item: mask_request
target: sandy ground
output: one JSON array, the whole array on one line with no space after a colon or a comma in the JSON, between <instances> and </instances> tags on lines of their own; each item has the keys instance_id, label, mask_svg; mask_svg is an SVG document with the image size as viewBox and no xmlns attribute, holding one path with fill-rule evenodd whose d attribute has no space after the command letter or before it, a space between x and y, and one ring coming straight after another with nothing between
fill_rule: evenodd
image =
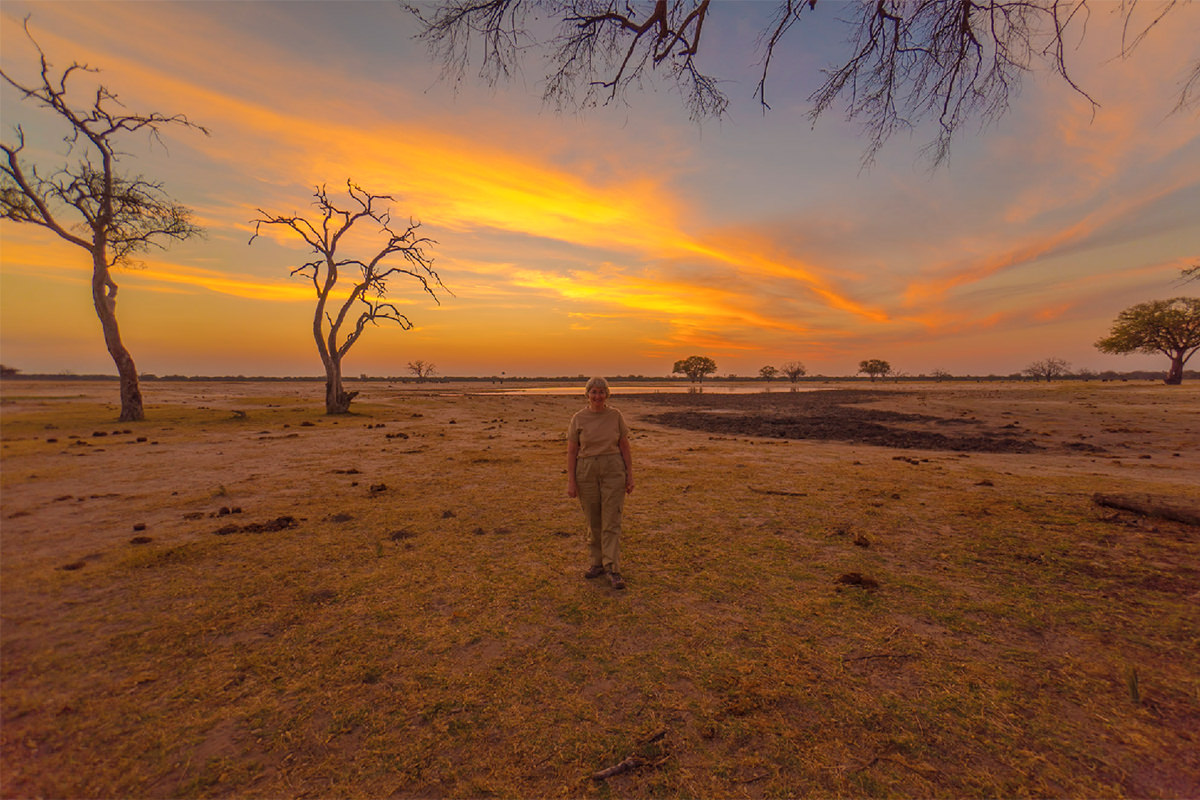
<instances>
[{"instance_id":1,"label":"sandy ground","mask_svg":"<svg viewBox=\"0 0 1200 800\"><path fill-rule=\"evenodd\" d=\"M1 390L0 600L5 666L30 694L41 684L32 654L48 653L72 636L83 606L155 601L131 595L105 577L131 574L139 539L165 558L230 526L265 525L291 514L322 530L344 513L357 519L346 545L400 550L412 525L419 545L456 555L460 545L489 567L504 553L513 553L555 586L578 584L578 557L547 555L578 533L579 509L565 495L565 427L571 413L583 406L583 396L493 394L489 385L367 384L350 417L325 417L318 383L147 383L147 422L117 423L115 383L4 381ZM932 520L928 531L910 525L890 546L904 553L903 568L936 571L950 540L937 541L974 512L1023 522L1031 515L1053 531L1072 529L1081 515L1101 518L1111 512L1088 506L1091 492L1143 492L1200 502L1200 384L1169 387L1151 383L855 384L856 395L836 383L818 397L793 396L777 382L768 395L614 395L632 428L638 487L628 513L642 537L696 535L688 498L702 494L731 529L760 530L761 503L784 510L798 496L806 514L830 516L823 504L861 505L865 517ZM6 723L15 736L5 753L26 752L61 770L57 748L36 743L60 724L41 698L17 696L6 682ZM1126 786L1149 786L1157 796L1186 796L1194 767L1157 765L1149 777L1127 779ZM675 570L646 560L634 567L631 600L678 579ZM763 419L823 419L820 439L786 440ZM922 436L948 433L978 441L1015 440L1024 452L955 446ZM1174 570L1170 596L1197 598L1193 572ZM1073 557L1100 572L1115 558L1114 544L1090 562L1090 544ZM660 415L686 412L712 424L680 429ZM515 547L502 544L509 531L534 530L541 539ZM1194 530L1173 523L1164 527L1188 553ZM1129 542L1157 542L1153 526L1130 528ZM104 679L139 692L141 677L117 673ZM897 444L925 442L925 447L866 444L884 428ZM129 635L88 617L103 641ZM25 770L27 785L46 789L51 773ZM240 555L258 558L247 538L229 537ZM1146 752L1175 752L1182 733L1166 745L1146 744ZM1020 551L1011 556L1039 565L1044 554ZM339 588L332 575L306 598ZM1142 756L1114 748L1112 757L1134 763ZM184 787L171 772L164 794ZM1169 731L1192 727L1180 715ZM1139 554L1138 570L1158 569ZM146 583L156 574L143 569L135 577ZM888 540L886 524L869 536ZM264 791L285 791L280 783L264 783ZM1009 515L1004 504L1034 511ZM754 600L739 591L735 608ZM716 543L703 558L722 558ZM443 539L427 541L435 525Z\"/></svg>"},{"instance_id":2,"label":"sandy ground","mask_svg":"<svg viewBox=\"0 0 1200 800\"><path fill-rule=\"evenodd\" d=\"M106 548L125 546L137 526L157 537L185 539L210 533L209 515L223 508L253 510L256 520L287 514L293 506L328 488L331 476L357 469L364 484L445 469L448 453L465 448L504 452L539 449L556 464L566 420L582 401L571 396L498 394L489 384L368 384L350 416L338 419L322 415L322 386L315 383L152 383L144 386L148 420L116 424L115 383L10 381L3 383L3 561L6 569L48 560L99 558ZM1142 491L1200 499L1200 385L1169 387L1148 383L970 384L857 384L852 392L835 383L828 393L791 394L778 382L760 397L709 390L703 394L614 395L612 403L625 411L641 440L635 440L640 465L654 465L660 436L697 445L714 440L773 441L771 437L744 435L735 430L686 430L651 421L680 408L719 418L758 413L811 414L811 401L798 408L791 401L821 396L823 413L864 409L908 415L885 423L893 430L996 437L1031 444L1033 452L1017 453L905 448L896 455L987 466L1016 474L1092 476L1097 491ZM848 416L843 428L807 445L814 455L833 448L850 458L882 448L862 443L862 422ZM551 473L505 476L540 492L562 476ZM746 457L770 460L770 452L747 450Z\"/></svg>"}]
</instances>

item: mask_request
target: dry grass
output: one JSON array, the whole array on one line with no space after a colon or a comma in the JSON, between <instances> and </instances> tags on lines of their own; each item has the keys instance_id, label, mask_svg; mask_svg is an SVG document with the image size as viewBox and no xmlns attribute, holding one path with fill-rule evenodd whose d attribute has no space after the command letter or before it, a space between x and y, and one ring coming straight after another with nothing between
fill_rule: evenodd
<instances>
[{"instance_id":1,"label":"dry grass","mask_svg":"<svg viewBox=\"0 0 1200 800\"><path fill-rule=\"evenodd\" d=\"M1200 674L1200 535L1194 527L1114 513L1091 504L1091 492L1116 489L1195 497L1200 467L1200 392L1189 386L922 387L920 394L887 394L879 407L996 421L1016 415L1048 450L1026 456L904 451L833 442L785 442L711 435L638 423L659 408L635 397L614 400L634 426L638 487L626 513L626 592L581 579L584 550L579 509L565 497L563 430L578 398L457 395L372 386L351 418L320 417L318 386L148 386L151 421L128 426L103 402L113 386L4 383L2 553L2 792L5 797L400 796L1195 797L1200 791ZM1053 447L1083 435L1105 439L1103 455ZM601 782L590 776L633 756L632 768ZM279 531L253 530L286 515L296 523ZM852 572L878 583L876 588L838 582Z\"/></svg>"}]
</instances>

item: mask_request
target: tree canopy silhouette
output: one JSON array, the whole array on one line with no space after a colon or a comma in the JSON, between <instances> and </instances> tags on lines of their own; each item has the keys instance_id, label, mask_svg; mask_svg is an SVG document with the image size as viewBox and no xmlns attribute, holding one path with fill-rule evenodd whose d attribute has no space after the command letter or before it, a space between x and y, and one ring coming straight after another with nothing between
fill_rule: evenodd
<instances>
[{"instance_id":1,"label":"tree canopy silhouette","mask_svg":"<svg viewBox=\"0 0 1200 800\"><path fill-rule=\"evenodd\" d=\"M1176 386L1182 382L1184 365L1200 348L1200 297L1178 297L1173 299L1147 302L1135 305L1120 312L1108 336L1097 341L1095 345L1101 352L1115 354L1144 353L1148 354L1161 353L1167 356L1171 361L1165 383Z\"/></svg>"},{"instance_id":2,"label":"tree canopy silhouette","mask_svg":"<svg viewBox=\"0 0 1200 800\"><path fill-rule=\"evenodd\" d=\"M694 355L674 362L672 374L685 374L691 382L703 382L704 376L717 372L717 366L714 360L705 356Z\"/></svg>"},{"instance_id":3,"label":"tree canopy silhouette","mask_svg":"<svg viewBox=\"0 0 1200 800\"><path fill-rule=\"evenodd\" d=\"M888 361L879 359L862 360L859 365L858 373L867 374L873 383L878 377L885 377L892 373L892 367Z\"/></svg>"}]
</instances>

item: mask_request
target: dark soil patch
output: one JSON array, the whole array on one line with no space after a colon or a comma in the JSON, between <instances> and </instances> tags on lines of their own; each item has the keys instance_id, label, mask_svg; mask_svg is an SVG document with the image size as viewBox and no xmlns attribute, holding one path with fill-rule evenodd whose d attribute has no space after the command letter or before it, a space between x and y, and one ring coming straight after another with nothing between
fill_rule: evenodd
<instances>
[{"instance_id":1,"label":"dark soil patch","mask_svg":"<svg viewBox=\"0 0 1200 800\"><path fill-rule=\"evenodd\" d=\"M901 398L907 393L858 390L830 390L814 392L739 394L672 394L650 395L640 399L663 405L689 405L689 410L669 411L645 416L648 421L663 425L718 434L787 439L829 440L897 448L963 452L1030 453L1041 449L1032 441L990 429L977 421L947 418L861 407L868 402ZM935 430L956 427L961 433Z\"/></svg>"},{"instance_id":2,"label":"dark soil patch","mask_svg":"<svg viewBox=\"0 0 1200 800\"><path fill-rule=\"evenodd\" d=\"M222 536L237 533L262 533L283 531L297 526L298 522L293 516L285 515L264 523L251 523L243 526L233 525L228 525L214 531L215 535Z\"/></svg>"},{"instance_id":3,"label":"dark soil patch","mask_svg":"<svg viewBox=\"0 0 1200 800\"><path fill-rule=\"evenodd\" d=\"M856 572L852 572L841 575L835 583L846 585L852 585L859 586L867 590L872 591L878 589L879 585L878 581L872 577Z\"/></svg>"}]
</instances>

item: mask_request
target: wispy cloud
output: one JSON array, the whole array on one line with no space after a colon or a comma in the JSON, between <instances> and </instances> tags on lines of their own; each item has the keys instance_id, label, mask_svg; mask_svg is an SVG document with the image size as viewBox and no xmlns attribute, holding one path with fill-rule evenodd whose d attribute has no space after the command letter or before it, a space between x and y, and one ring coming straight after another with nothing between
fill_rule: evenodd
<instances>
[{"instance_id":1,"label":"wispy cloud","mask_svg":"<svg viewBox=\"0 0 1200 800\"><path fill-rule=\"evenodd\" d=\"M537 114L527 92L449 91L420 47L404 40L402 16L389 4L364 4L347 14L338 4L131 4L37 6L47 51L99 65L132 108L184 112L213 131L209 138L179 130L166 138L171 152L136 156L211 228L207 242L174 249L120 280L170 302L199 294L291 308L312 298L313 288L287 272L309 256L298 241L274 230L247 248L257 211L311 215L314 185L337 191L349 177L371 192L394 195L393 215L418 219L439 244L431 249L455 299L409 339L433 347L435 333L460 351L498 357L517 334L538 338L528 350L566 361L582 346L614 341L646 358L667 358L685 348L727 353L730 359L887 357L860 349L984 341L999 349L1005 332L1094 321L1129 287L1200 249L1198 227L1171 208L1194 196L1200 183L1200 140L1192 127L1151 113L1161 94L1161 67L1190 35L1187 23L1163 32L1164 55L1144 44L1147 59L1078 75L1105 105L1094 119L1078 97L1032 83L1007 124L967 142L949 174L919 175L903 147L865 176L829 172L824 162L848 148L856 165L859 145L822 139L819 149L778 114L698 134L659 117L596 115L588 121ZM15 233L5 226L4 270L28 275L74 275L41 238ZM6 65L21 51L11 23L26 7L17 2L5 8ZM396 37L364 36L359 18L396 26ZM317 38L339 57L313 60ZM397 302L428 302L406 294L397 286ZM757 216L737 206L750 197Z\"/></svg>"}]
</instances>

